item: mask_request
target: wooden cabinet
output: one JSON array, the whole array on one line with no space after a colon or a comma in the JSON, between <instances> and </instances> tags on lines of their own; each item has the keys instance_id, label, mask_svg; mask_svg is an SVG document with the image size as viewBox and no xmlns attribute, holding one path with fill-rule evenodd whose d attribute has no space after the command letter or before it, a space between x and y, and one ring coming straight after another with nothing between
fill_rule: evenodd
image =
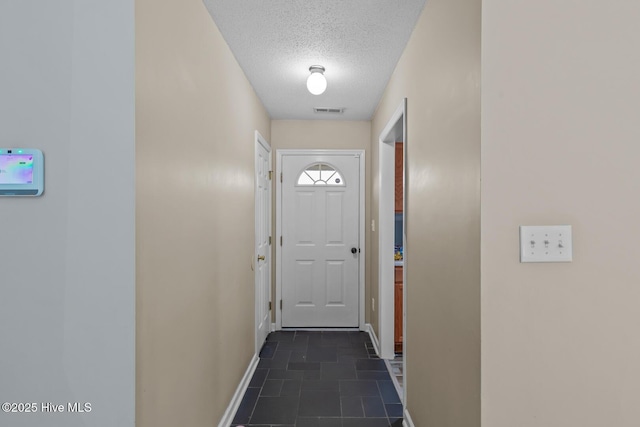
<instances>
[{"instance_id":1,"label":"wooden cabinet","mask_svg":"<svg viewBox=\"0 0 640 427\"><path fill-rule=\"evenodd\" d=\"M397 142L395 146L395 212L403 212L403 142Z\"/></svg>"},{"instance_id":2,"label":"wooden cabinet","mask_svg":"<svg viewBox=\"0 0 640 427\"><path fill-rule=\"evenodd\" d=\"M403 349L403 266L395 266L395 272L394 295L394 330L395 352L402 353ZM404 174L403 167L403 142L396 142L395 149L395 213L403 213L403 178Z\"/></svg>"},{"instance_id":3,"label":"wooden cabinet","mask_svg":"<svg viewBox=\"0 0 640 427\"><path fill-rule=\"evenodd\" d=\"M403 266L395 266L395 273L394 296L394 330L395 352L398 353L403 353Z\"/></svg>"},{"instance_id":4,"label":"wooden cabinet","mask_svg":"<svg viewBox=\"0 0 640 427\"><path fill-rule=\"evenodd\" d=\"M395 352L402 353L403 349L403 266L395 266L395 272L394 295L394 330ZM403 213L403 178L404 174L403 167L403 142L396 142L395 149L395 213Z\"/></svg>"}]
</instances>

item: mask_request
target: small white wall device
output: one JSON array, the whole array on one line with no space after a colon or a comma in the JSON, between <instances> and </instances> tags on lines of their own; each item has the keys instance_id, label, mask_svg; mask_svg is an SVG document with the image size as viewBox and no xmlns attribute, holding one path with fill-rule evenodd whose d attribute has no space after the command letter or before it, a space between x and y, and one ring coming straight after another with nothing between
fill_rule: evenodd
<instances>
[{"instance_id":1,"label":"small white wall device","mask_svg":"<svg viewBox=\"0 0 640 427\"><path fill-rule=\"evenodd\" d=\"M39 149L16 148L0 148L0 196L39 196L43 193L44 175L44 161L43 154Z\"/></svg>"}]
</instances>

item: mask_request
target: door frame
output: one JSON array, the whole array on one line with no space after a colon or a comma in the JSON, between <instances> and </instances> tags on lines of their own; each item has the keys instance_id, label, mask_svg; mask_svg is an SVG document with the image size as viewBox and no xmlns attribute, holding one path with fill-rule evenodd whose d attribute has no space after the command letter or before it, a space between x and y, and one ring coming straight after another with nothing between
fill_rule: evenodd
<instances>
[{"instance_id":1,"label":"door frame","mask_svg":"<svg viewBox=\"0 0 640 427\"><path fill-rule=\"evenodd\" d=\"M282 248L278 241L282 235L282 184L281 177L283 156L312 156L341 155L351 155L359 157L359 178L360 182L359 195L359 247L361 251L358 258L359 282L359 308L359 329L365 331L365 260L366 256L365 239L365 164L365 151L360 149L353 150L345 149L328 150L324 149L277 149L276 154L276 231L275 235L276 251L276 302L275 306L276 320L275 326L276 330L282 330L282 315L279 301L282 299Z\"/></svg>"},{"instance_id":2,"label":"door frame","mask_svg":"<svg viewBox=\"0 0 640 427\"><path fill-rule=\"evenodd\" d=\"M256 356L259 353L264 342L259 342L260 304L271 304L272 286L272 276L271 269L273 265L272 260L272 246L269 246L265 256L267 257L265 264L270 265L270 270L268 276L268 294L265 296L269 301L260 301L258 297L260 295L259 290L259 271L257 267L258 241L257 231L259 226L258 199L257 172L258 174L258 150L261 145L269 154L269 169L272 170L273 162L272 150L270 145L262 135L256 129L255 133L254 156L254 198L255 202L254 211L254 256L251 264L253 268L254 272L255 313L254 318L255 338L254 336ZM268 218L267 223L269 228L268 232L271 237L272 235L272 185L270 180L268 195L268 205L266 208ZM271 331L272 309L269 312L268 330Z\"/></svg>"},{"instance_id":3,"label":"door frame","mask_svg":"<svg viewBox=\"0 0 640 427\"><path fill-rule=\"evenodd\" d=\"M389 120L379 136L379 201L378 210L379 233L378 268L378 299L380 358L391 359L395 358L394 339L394 240L395 166L395 142L403 141L403 186L404 190L403 199L403 246L404 250L403 265L403 350L405 391L406 389L406 335L407 251L406 243L407 229L407 194L406 189L407 165L407 125L406 118L407 98L404 98L399 106Z\"/></svg>"}]
</instances>

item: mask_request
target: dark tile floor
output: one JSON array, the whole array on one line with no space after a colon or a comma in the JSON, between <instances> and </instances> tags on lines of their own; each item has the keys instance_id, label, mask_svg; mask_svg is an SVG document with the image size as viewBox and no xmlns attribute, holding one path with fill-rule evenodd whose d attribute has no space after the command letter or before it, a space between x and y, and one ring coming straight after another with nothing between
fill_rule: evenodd
<instances>
[{"instance_id":1,"label":"dark tile floor","mask_svg":"<svg viewBox=\"0 0 640 427\"><path fill-rule=\"evenodd\" d=\"M368 334L361 332L278 331L269 335L260 355L260 361L231 426L264 427L397 427L402 426L402 405L384 362L376 356Z\"/></svg>"}]
</instances>

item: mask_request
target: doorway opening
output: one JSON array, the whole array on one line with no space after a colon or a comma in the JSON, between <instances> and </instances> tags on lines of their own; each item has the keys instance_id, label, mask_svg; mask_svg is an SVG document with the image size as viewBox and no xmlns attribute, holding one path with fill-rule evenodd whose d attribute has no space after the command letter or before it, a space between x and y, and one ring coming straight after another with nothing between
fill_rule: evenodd
<instances>
[{"instance_id":1,"label":"doorway opening","mask_svg":"<svg viewBox=\"0 0 640 427\"><path fill-rule=\"evenodd\" d=\"M406 164L407 152L406 117L407 99L405 98L396 110L379 136L379 153L380 189L378 210L379 214L379 243L378 276L380 352L383 359L394 360L397 352L402 354L403 385L401 395L406 402L406 343L404 331L406 330L407 261L406 238L407 223L406 218L407 201L405 187L407 171Z\"/></svg>"}]
</instances>

